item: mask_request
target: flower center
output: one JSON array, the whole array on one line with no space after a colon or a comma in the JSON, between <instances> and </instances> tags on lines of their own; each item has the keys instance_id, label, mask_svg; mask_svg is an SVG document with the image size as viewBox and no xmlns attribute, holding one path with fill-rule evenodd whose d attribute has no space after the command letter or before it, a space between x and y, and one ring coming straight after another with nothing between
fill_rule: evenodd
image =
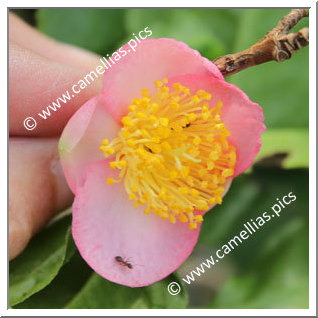
<instances>
[{"instance_id":1,"label":"flower center","mask_svg":"<svg viewBox=\"0 0 318 318\"><path fill-rule=\"evenodd\" d=\"M227 178L234 174L234 167L236 160L236 152L234 147L228 143L227 138L230 134L221 119L222 102L218 100L212 108L209 104L210 94L202 90L197 91L196 94L191 94L190 89L178 83L174 83L171 90L166 86L167 80L155 81L157 89L156 93L151 95L147 89L143 89L141 93L143 97L134 99L128 109L128 114L122 118L122 127L117 138L110 142L106 139L103 140L100 149L106 157L114 156L114 161L110 162L110 168L120 170L118 180L109 178L105 181L109 184L123 182L127 193L136 208L141 204L145 205L144 213L148 214L153 213L173 223L178 219L182 222L189 222L189 229L195 229L198 223L202 222L203 218L199 211L207 211L212 204L222 204L222 195Z\"/></svg>"}]
</instances>

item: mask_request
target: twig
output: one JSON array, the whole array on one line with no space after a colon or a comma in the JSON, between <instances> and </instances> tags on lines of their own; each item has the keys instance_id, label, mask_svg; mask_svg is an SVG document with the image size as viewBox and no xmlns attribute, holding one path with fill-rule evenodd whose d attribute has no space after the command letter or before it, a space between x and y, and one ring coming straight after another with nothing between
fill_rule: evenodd
<instances>
[{"instance_id":1,"label":"twig","mask_svg":"<svg viewBox=\"0 0 318 318\"><path fill-rule=\"evenodd\" d=\"M278 62L282 62L288 59L290 59L294 52L301 49L309 44L309 28L304 28L297 32L288 34L288 31L296 25L303 17L307 17L309 14L309 9L294 9L278 22L277 26L270 31L260 40L249 48L241 52L234 54L226 55L216 58L213 62L219 69L224 76L231 75L249 67L274 60Z\"/></svg>"}]
</instances>

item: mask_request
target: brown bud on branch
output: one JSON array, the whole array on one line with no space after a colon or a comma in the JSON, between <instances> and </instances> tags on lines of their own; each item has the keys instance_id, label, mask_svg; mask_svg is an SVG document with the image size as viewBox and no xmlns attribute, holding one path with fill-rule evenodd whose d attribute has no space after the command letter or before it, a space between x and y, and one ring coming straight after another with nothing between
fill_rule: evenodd
<instances>
[{"instance_id":1,"label":"brown bud on branch","mask_svg":"<svg viewBox=\"0 0 318 318\"><path fill-rule=\"evenodd\" d=\"M304 17L308 17L308 9L294 9L279 21L276 27L270 31L260 40L249 48L241 52L234 54L226 55L216 58L213 62L219 69L224 76L231 75L249 67L274 60L278 62L284 61L292 56L294 52L301 49L309 44L309 28L304 28L297 32L288 34L288 31L293 27Z\"/></svg>"}]
</instances>

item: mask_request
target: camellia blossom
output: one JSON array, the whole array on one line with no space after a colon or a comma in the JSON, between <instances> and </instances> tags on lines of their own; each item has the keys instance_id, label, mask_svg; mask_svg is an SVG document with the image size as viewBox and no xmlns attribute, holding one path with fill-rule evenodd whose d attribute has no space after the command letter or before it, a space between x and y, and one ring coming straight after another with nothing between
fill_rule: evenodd
<instances>
[{"instance_id":1,"label":"camellia blossom","mask_svg":"<svg viewBox=\"0 0 318 318\"><path fill-rule=\"evenodd\" d=\"M178 268L191 253L197 241L204 214L216 204L220 204L233 178L247 169L252 163L261 146L260 136L264 129L262 108L253 102L237 87L224 81L223 76L214 64L183 43L170 39L147 39L142 42L135 53L128 55L110 69L105 72L103 92L89 100L75 113L66 126L60 139L59 148L63 168L69 185L74 193L72 233L79 251L88 264L101 276L116 283L133 287L149 285L164 278Z\"/></svg>"}]
</instances>

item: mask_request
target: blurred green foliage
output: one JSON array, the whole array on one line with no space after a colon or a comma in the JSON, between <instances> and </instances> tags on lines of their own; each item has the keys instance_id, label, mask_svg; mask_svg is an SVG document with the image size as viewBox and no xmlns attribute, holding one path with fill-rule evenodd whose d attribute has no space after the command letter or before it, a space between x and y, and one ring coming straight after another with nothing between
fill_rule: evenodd
<instances>
[{"instance_id":1,"label":"blurred green foliage","mask_svg":"<svg viewBox=\"0 0 318 318\"><path fill-rule=\"evenodd\" d=\"M211 308L308 308L308 294L309 290L308 271L308 209L308 173L306 169L295 169L287 170L276 168L265 168L256 166L251 174L240 176L234 180L230 190L224 199L224 203L207 214L203 223L199 243L205 245L219 248L242 230L245 223L252 219L254 220L265 211L272 215L271 207L285 195L291 192L297 197L296 201L282 209L280 216L273 218L264 225L254 234L232 252L229 257L236 271L236 275L228 279L211 304ZM223 266L219 262L216 266Z\"/></svg>"},{"instance_id":2,"label":"blurred green foliage","mask_svg":"<svg viewBox=\"0 0 318 318\"><path fill-rule=\"evenodd\" d=\"M305 48L283 63L271 62L245 70L226 79L238 86L253 100L263 106L267 130L263 135L263 145L257 158L261 159L279 153L288 154L281 167L257 167L249 173L236 178L222 205L215 208L206 215L196 250L202 247L217 248L234 236L249 218L255 218L272 206L276 200L292 190L298 199L283 211L280 218L273 219L228 256L227 261L233 269L222 286L210 290L200 289L200 282L195 282L189 287L191 307L228 308L308 308L308 168L308 128L309 110L308 103L309 81L308 75L309 71L308 48ZM290 10L286 9L38 9L35 16L38 29L57 40L82 47L104 56L111 53L131 38L133 34L147 26L153 31L152 38L170 37L184 42L211 60L221 55L233 53L248 47L266 34ZM166 287L170 280L179 280L174 275L149 287L132 289L108 282L92 272L69 243L69 221L62 220L44 231L34 238L24 253L10 264L10 304L17 308L186 308L188 300L185 287L180 295L172 297L167 293ZM196 284L198 293L208 293L206 303L195 303L191 297L191 288ZM295 29L308 26L308 19L303 19ZM222 267L220 263L213 268L215 279ZM32 12L24 13L19 12L33 22ZM191 255L186 263L190 263L194 260ZM202 261L210 255L203 254Z\"/></svg>"},{"instance_id":3,"label":"blurred green foliage","mask_svg":"<svg viewBox=\"0 0 318 318\"><path fill-rule=\"evenodd\" d=\"M36 15L38 29L57 40L81 47L99 54L104 55L106 51L115 50L116 48L116 44L123 38L126 33L124 27L124 11L115 9L39 9Z\"/></svg>"}]
</instances>

